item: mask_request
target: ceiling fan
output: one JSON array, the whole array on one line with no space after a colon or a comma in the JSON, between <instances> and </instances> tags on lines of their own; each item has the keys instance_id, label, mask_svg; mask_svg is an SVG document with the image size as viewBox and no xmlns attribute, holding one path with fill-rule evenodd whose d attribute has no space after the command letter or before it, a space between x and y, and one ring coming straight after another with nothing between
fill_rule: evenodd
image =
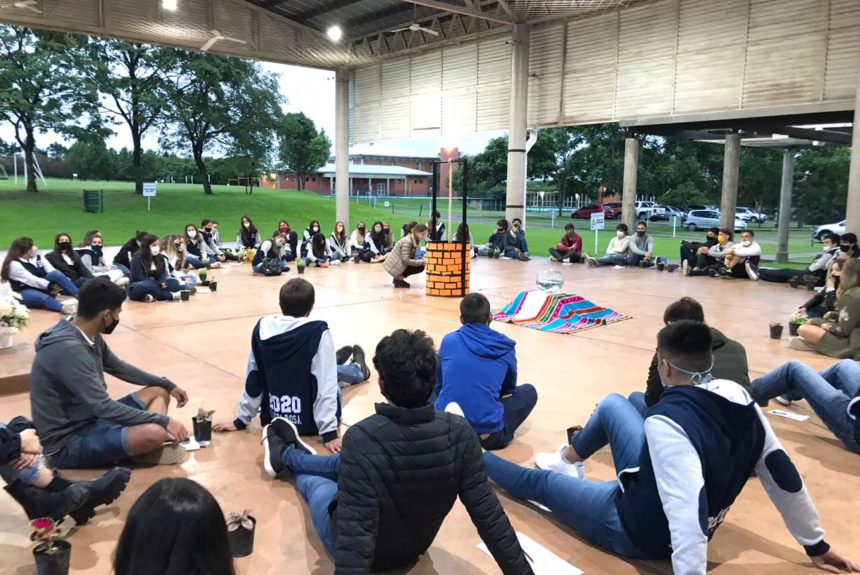
<instances>
[{"instance_id":1,"label":"ceiling fan","mask_svg":"<svg viewBox=\"0 0 860 575\"><path fill-rule=\"evenodd\" d=\"M217 29L210 30L211 37L200 47L200 51L207 51L216 43L220 41L227 41L242 44L247 44L247 41L241 39L225 36Z\"/></svg>"},{"instance_id":2,"label":"ceiling fan","mask_svg":"<svg viewBox=\"0 0 860 575\"><path fill-rule=\"evenodd\" d=\"M392 33L395 33L407 31L416 32L422 32L430 34L434 36L438 36L439 32L423 26L417 22L417 5L413 5L413 21L410 25L406 27L393 30L389 31Z\"/></svg>"},{"instance_id":3,"label":"ceiling fan","mask_svg":"<svg viewBox=\"0 0 860 575\"><path fill-rule=\"evenodd\" d=\"M37 14L41 14L42 10L37 7L37 0L20 0L13 2L0 4L0 9L9 9L28 10L33 12Z\"/></svg>"}]
</instances>

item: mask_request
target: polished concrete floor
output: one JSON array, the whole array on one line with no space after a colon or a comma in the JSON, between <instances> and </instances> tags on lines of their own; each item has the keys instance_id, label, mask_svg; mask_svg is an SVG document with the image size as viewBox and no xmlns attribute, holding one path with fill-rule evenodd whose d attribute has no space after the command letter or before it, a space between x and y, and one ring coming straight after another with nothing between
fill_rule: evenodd
<instances>
[{"instance_id":1,"label":"polished concrete floor","mask_svg":"<svg viewBox=\"0 0 860 575\"><path fill-rule=\"evenodd\" d=\"M821 370L833 360L787 349L786 342L768 339L768 323L785 320L810 294L784 286L736 280L691 278L648 270L563 266L542 260L528 262L479 260L473 264L472 285L499 308L521 290L534 286L535 275L548 264L564 271L566 290L629 315L634 319L568 336L549 334L504 324L493 326L518 341L519 381L534 383L540 395L537 407L512 444L499 454L515 462L530 466L536 451L555 449L563 440L566 426L585 422L597 401L610 392L628 393L643 387L665 306L680 296L694 296L704 304L709 323L745 344L753 377L795 357ZM216 271L220 286L216 294L198 294L190 303L126 304L117 332L108 337L109 345L123 358L156 373L166 375L190 391L190 404L173 414L187 422L199 407L217 410L215 419L232 419L242 387L252 326L260 315L277 312L277 290L295 271L281 278L251 277L247 264ZM226 512L251 508L258 519L255 552L237 563L240 573L259 575L281 573L332 573L333 565L315 536L306 507L291 482L272 481L262 470L259 423L245 431L216 436L212 447L193 453L182 466L136 469L127 491L115 504L101 511L91 524L71 532L73 573L109 573L111 558L125 516L137 496L156 479L169 476L194 478L213 492ZM318 303L312 315L329 323L337 345L361 343L371 356L377 340L396 328L425 329L436 341L458 327L458 300L425 297L422 276L413 277L411 290L394 290L381 265L349 264L327 270L309 269L304 276L315 284ZM860 557L856 522L860 512L860 457L845 450L815 416L805 424L772 417L772 425L805 478L833 547ZM799 574L816 572L790 535L758 482L752 479L708 549L713 574ZM628 562L592 547L550 515L502 494L502 502L515 527L589 574L670 573L669 562ZM498 573L494 562L475 547L481 542L463 507L458 502L428 553L409 573L467 574ZM32 574L28 524L21 510L6 496L0 496L0 574ZM345 390L342 431L372 412L381 397L373 377L370 382ZM0 398L0 420L30 412L26 393ZM600 451L586 466L591 478L611 480L614 476L609 450ZM56 321L57 315L38 311L23 339L31 342L40 330ZM117 398L134 387L110 378L110 394ZM804 414L812 413L804 403L789 409Z\"/></svg>"}]
</instances>

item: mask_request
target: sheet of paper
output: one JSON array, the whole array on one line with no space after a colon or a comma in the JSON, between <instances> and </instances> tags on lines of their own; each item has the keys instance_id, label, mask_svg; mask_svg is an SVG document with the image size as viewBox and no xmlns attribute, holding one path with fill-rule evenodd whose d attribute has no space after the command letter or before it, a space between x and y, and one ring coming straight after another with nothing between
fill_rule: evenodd
<instances>
[{"instance_id":1,"label":"sheet of paper","mask_svg":"<svg viewBox=\"0 0 860 575\"><path fill-rule=\"evenodd\" d=\"M523 533L517 532L516 534L527 559L532 567L535 575L582 575L582 571L559 557L552 552L536 542ZM486 545L482 542L477 546L480 550L489 555L491 555Z\"/></svg>"},{"instance_id":2,"label":"sheet of paper","mask_svg":"<svg viewBox=\"0 0 860 575\"><path fill-rule=\"evenodd\" d=\"M202 447L195 439L192 435L184 442L180 444L185 448L187 452L195 451L201 449Z\"/></svg>"},{"instance_id":3,"label":"sheet of paper","mask_svg":"<svg viewBox=\"0 0 860 575\"><path fill-rule=\"evenodd\" d=\"M768 413L775 416L801 422L807 421L810 417L806 415L801 415L792 413L782 410L770 410Z\"/></svg>"}]
</instances>

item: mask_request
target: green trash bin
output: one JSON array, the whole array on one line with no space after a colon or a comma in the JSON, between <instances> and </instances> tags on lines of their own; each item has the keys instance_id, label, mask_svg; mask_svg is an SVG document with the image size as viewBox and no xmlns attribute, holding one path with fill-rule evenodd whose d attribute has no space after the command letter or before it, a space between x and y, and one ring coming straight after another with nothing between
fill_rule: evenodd
<instances>
[{"instance_id":1,"label":"green trash bin","mask_svg":"<svg viewBox=\"0 0 860 575\"><path fill-rule=\"evenodd\" d=\"M83 203L85 212L92 213L101 213L104 211L103 190L83 190Z\"/></svg>"}]
</instances>

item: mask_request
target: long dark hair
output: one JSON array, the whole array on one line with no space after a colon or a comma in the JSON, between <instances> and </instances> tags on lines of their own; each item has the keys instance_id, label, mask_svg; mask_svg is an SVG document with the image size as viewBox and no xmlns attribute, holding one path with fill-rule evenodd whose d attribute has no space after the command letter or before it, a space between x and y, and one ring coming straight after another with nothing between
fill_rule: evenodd
<instances>
[{"instance_id":1,"label":"long dark hair","mask_svg":"<svg viewBox=\"0 0 860 575\"><path fill-rule=\"evenodd\" d=\"M86 232L81 241L78 247L88 247L91 245L93 238L97 236L103 238L100 233L98 229L93 229Z\"/></svg>"},{"instance_id":2,"label":"long dark hair","mask_svg":"<svg viewBox=\"0 0 860 575\"><path fill-rule=\"evenodd\" d=\"M310 234L314 234L316 232L313 232L312 228L313 228L315 224L317 228L321 231L321 226L319 221L317 220L312 220L309 224L307 230Z\"/></svg>"},{"instance_id":3,"label":"long dark hair","mask_svg":"<svg viewBox=\"0 0 860 575\"><path fill-rule=\"evenodd\" d=\"M60 255L64 254L68 255L73 258L74 250L72 247L72 240L69 234L64 232L60 232L55 236L55 240L53 250L56 254ZM65 237L69 238L69 246L67 250L62 250L59 245L61 237Z\"/></svg>"},{"instance_id":4,"label":"long dark hair","mask_svg":"<svg viewBox=\"0 0 860 575\"><path fill-rule=\"evenodd\" d=\"M335 238L339 245L345 245L347 237L347 233L344 222L340 221L337 221L334 228L332 234ZM336 232L339 225L342 229L341 233Z\"/></svg>"},{"instance_id":5,"label":"long dark hair","mask_svg":"<svg viewBox=\"0 0 860 575\"><path fill-rule=\"evenodd\" d=\"M33 240L28 237L19 237L13 241L2 264L2 268L0 268L0 279L4 282L9 281L9 272L12 261L25 256L32 248L34 244Z\"/></svg>"},{"instance_id":6,"label":"long dark hair","mask_svg":"<svg viewBox=\"0 0 860 575\"><path fill-rule=\"evenodd\" d=\"M254 237L258 234L258 231L250 217L247 215L243 215L240 221L240 227L239 232L241 239L243 245L249 245ZM249 221L250 226L246 229L244 225L245 220Z\"/></svg>"},{"instance_id":7,"label":"long dark hair","mask_svg":"<svg viewBox=\"0 0 860 575\"><path fill-rule=\"evenodd\" d=\"M326 256L326 238L322 233L318 232L311 237L311 244L313 256L317 258L321 258Z\"/></svg>"},{"instance_id":8,"label":"long dark hair","mask_svg":"<svg viewBox=\"0 0 860 575\"><path fill-rule=\"evenodd\" d=\"M455 237L455 242L460 243L470 243L470 232L469 227L467 223L462 223L458 226Z\"/></svg>"},{"instance_id":9,"label":"long dark hair","mask_svg":"<svg viewBox=\"0 0 860 575\"><path fill-rule=\"evenodd\" d=\"M236 575L230 551L224 515L218 503L209 491L195 482L184 478L165 478L151 485L132 506L117 545L114 563L115 575Z\"/></svg>"},{"instance_id":10,"label":"long dark hair","mask_svg":"<svg viewBox=\"0 0 860 575\"><path fill-rule=\"evenodd\" d=\"M377 221L372 224L370 234L371 238L377 247L377 248L381 248L386 246L386 242L384 230L382 228L382 221ZM375 229L378 224L380 226L380 230L378 233Z\"/></svg>"},{"instance_id":11,"label":"long dark hair","mask_svg":"<svg viewBox=\"0 0 860 575\"><path fill-rule=\"evenodd\" d=\"M147 274L150 272L153 262L155 263L156 277L162 277L164 270L164 257L159 257L153 258L151 251L151 245L160 241L157 237L148 233L142 240L140 248L140 256Z\"/></svg>"}]
</instances>

